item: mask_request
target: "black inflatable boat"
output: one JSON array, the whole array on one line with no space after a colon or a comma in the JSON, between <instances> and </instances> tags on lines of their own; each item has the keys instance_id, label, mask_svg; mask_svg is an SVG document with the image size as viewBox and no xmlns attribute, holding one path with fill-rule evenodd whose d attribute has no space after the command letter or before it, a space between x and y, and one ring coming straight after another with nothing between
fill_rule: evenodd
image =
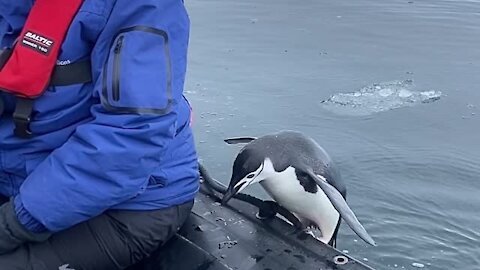
<instances>
[{"instance_id":1,"label":"black inflatable boat","mask_svg":"<svg viewBox=\"0 0 480 270\"><path fill-rule=\"evenodd\" d=\"M301 239L291 233L293 229L292 225L277 216L266 220L262 220L256 217L259 210L256 206L241 200L233 200L227 205L220 204L222 194L216 191L225 186L208 176L203 168L201 190L196 199L192 213L186 223L176 235L155 255L129 270L225 270L229 269L250 270L307 270L311 269L366 270L374 269L361 262L309 236Z\"/></svg>"}]
</instances>

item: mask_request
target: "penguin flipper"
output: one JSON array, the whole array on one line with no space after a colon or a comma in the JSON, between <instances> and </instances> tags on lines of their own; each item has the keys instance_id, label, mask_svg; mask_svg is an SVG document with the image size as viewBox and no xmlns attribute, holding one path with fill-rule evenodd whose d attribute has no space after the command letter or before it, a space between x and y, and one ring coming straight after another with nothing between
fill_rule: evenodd
<instances>
[{"instance_id":1,"label":"penguin flipper","mask_svg":"<svg viewBox=\"0 0 480 270\"><path fill-rule=\"evenodd\" d=\"M358 220L354 213L350 208L341 194L338 190L326 181L326 179L317 175L311 170L306 170L306 172L317 184L323 191L329 199L332 204L349 226L359 237L372 246L376 246L375 242Z\"/></svg>"},{"instance_id":2,"label":"penguin flipper","mask_svg":"<svg viewBox=\"0 0 480 270\"><path fill-rule=\"evenodd\" d=\"M228 138L223 141L227 143L228 144L235 144L248 143L252 141L258 139L254 137L237 137L235 138Z\"/></svg>"}]
</instances>

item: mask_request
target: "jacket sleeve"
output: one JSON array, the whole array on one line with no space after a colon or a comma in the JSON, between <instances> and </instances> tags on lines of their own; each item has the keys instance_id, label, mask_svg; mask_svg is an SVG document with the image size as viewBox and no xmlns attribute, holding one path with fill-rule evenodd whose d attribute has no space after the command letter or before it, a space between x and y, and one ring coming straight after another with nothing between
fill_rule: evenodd
<instances>
[{"instance_id":1,"label":"jacket sleeve","mask_svg":"<svg viewBox=\"0 0 480 270\"><path fill-rule=\"evenodd\" d=\"M33 170L23 183L15 200L15 209L22 224L32 231L48 230L53 232L62 230L89 219L118 204L135 197L145 191L150 173L161 163L162 154L175 136L178 114L176 108L177 100L181 95L171 93L171 80L168 76L173 70L164 64L176 61L163 54L164 37L152 35L150 32L133 31L123 34L122 40L125 46L122 58L120 78L121 82L119 97L112 99L110 94L112 82L112 62L117 51L119 37L112 34L106 43L113 44L105 48L106 54L112 56L106 62L108 74L99 76L99 80L95 85L94 94L100 101L91 108L93 120L78 126L67 142L55 150ZM137 14L142 10L135 9L135 4L131 4L128 12L122 7L113 8L109 21L114 19L117 10L119 15L111 25L104 30L113 33L120 31L126 25L136 24L130 20L128 13ZM170 97L172 106L167 109L162 107ZM137 108L149 108L156 105L163 108L142 110ZM183 29L183 24L175 24L176 31ZM106 78L108 86L106 90L101 80ZM151 23L152 27L163 27L157 23ZM154 59L162 56L169 59ZM183 88L178 83L176 89ZM137 22L144 25L150 22ZM179 46L186 47L186 43Z\"/></svg>"}]
</instances>

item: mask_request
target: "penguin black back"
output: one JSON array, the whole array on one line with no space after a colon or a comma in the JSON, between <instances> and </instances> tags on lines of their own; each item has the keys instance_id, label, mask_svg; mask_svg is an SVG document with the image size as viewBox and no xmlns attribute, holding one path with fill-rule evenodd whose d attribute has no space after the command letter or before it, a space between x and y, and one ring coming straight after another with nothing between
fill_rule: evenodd
<instances>
[{"instance_id":1,"label":"penguin black back","mask_svg":"<svg viewBox=\"0 0 480 270\"><path fill-rule=\"evenodd\" d=\"M248 173L257 169L267 156L272 162L276 172L281 172L291 166L295 168L298 177L307 192L315 193L319 186L306 174L306 170L311 168L315 174L321 175L346 198L346 188L336 167L332 160L323 148L318 145L313 139L299 132L293 131L281 131L276 133L266 135L252 141L244 147L237 157L235 161L233 170L238 172L243 171L241 175L236 176L239 180L246 176ZM243 170L239 166L244 166Z\"/></svg>"}]
</instances>

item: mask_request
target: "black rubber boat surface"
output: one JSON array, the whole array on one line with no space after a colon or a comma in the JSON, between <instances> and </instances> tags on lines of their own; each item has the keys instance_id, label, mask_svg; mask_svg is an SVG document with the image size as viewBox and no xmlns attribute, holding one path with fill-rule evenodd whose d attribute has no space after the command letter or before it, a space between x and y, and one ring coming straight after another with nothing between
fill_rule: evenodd
<instances>
[{"instance_id":1,"label":"black rubber boat surface","mask_svg":"<svg viewBox=\"0 0 480 270\"><path fill-rule=\"evenodd\" d=\"M310 237L300 240L294 235L289 234L293 229L292 225L277 216L267 220L256 219L258 208L251 204L234 198L226 205L220 205L221 194L214 192L222 189L222 184L217 182L218 186L212 190L211 185L206 185L203 180L201 190L196 198L193 210L185 225L181 229L169 242L150 258L127 270L225 270L229 269L250 270L307 270L311 269L366 270L374 269L341 252Z\"/></svg>"}]
</instances>

